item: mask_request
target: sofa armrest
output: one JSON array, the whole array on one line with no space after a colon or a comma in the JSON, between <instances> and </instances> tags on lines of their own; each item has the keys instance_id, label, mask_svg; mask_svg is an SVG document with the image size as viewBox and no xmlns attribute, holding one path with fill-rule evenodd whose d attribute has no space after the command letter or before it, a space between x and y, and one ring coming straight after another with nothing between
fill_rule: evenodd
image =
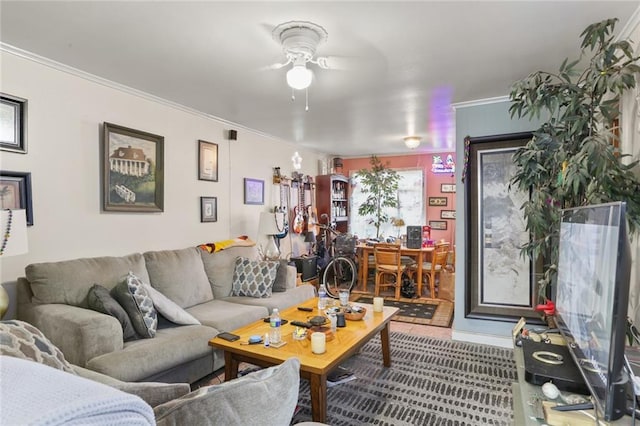
<instances>
[{"instance_id":1,"label":"sofa armrest","mask_svg":"<svg viewBox=\"0 0 640 426\"><path fill-rule=\"evenodd\" d=\"M296 267L291 265L287 265L286 287L286 289L291 289L296 287L297 275L297 271Z\"/></svg>"},{"instance_id":2,"label":"sofa armrest","mask_svg":"<svg viewBox=\"0 0 640 426\"><path fill-rule=\"evenodd\" d=\"M87 309L61 304L46 304L38 305L34 304L30 306L28 317L31 323L36 327L60 349L68 361L79 366L85 366L88 361L97 356L123 349L123 333L121 325L116 318Z\"/></svg>"},{"instance_id":3,"label":"sofa armrest","mask_svg":"<svg viewBox=\"0 0 640 426\"><path fill-rule=\"evenodd\" d=\"M110 386L122 391L135 395L141 398L148 404L153 407L183 396L189 393L191 389L189 383L171 383L149 382L125 382L98 372L74 365L73 369L79 376Z\"/></svg>"}]
</instances>

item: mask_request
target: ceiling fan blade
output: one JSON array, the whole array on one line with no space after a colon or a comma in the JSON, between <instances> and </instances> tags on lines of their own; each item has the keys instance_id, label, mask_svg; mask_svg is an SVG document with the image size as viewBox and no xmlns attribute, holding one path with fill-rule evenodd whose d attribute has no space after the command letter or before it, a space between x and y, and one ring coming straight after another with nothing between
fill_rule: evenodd
<instances>
[{"instance_id":1,"label":"ceiling fan blade","mask_svg":"<svg viewBox=\"0 0 640 426\"><path fill-rule=\"evenodd\" d=\"M276 70L280 69L284 67L289 64L286 62L284 63L276 63L262 67L259 69L262 71Z\"/></svg>"},{"instance_id":2,"label":"ceiling fan blade","mask_svg":"<svg viewBox=\"0 0 640 426\"><path fill-rule=\"evenodd\" d=\"M357 60L356 58L340 56L321 56L316 58L315 62L319 67L323 69L336 70L351 70L357 67Z\"/></svg>"}]
</instances>

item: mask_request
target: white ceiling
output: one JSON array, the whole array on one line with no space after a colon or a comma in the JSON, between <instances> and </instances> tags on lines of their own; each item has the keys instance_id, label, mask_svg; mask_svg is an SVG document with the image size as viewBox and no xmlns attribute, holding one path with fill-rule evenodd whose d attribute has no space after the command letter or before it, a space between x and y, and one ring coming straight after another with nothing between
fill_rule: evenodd
<instances>
[{"instance_id":1,"label":"white ceiling","mask_svg":"<svg viewBox=\"0 0 640 426\"><path fill-rule=\"evenodd\" d=\"M323 152L345 156L407 152L401 138L414 133L424 138L419 151L454 150L454 122L450 104L508 95L511 83L538 69L554 71L565 57L577 57L581 32L588 24L612 17L621 18L615 30L622 29L640 3L607 1L395 2L214 2L168 1L142 2L114 1L108 2L0 1L0 39L4 43L212 115L271 136ZM317 55L345 57L352 66L347 70L323 70L313 66L316 77L309 90L309 112L305 112L303 91L293 101L284 77L287 69L265 70L268 65L283 61L282 49L271 37L272 28L289 20L312 21L328 31L328 41L318 48Z\"/></svg>"}]
</instances>

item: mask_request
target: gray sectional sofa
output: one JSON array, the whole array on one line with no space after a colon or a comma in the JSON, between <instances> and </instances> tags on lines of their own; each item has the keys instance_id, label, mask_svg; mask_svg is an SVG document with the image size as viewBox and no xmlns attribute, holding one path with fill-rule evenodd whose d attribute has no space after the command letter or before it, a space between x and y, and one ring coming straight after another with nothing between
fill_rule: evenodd
<instances>
[{"instance_id":1,"label":"gray sectional sofa","mask_svg":"<svg viewBox=\"0 0 640 426\"><path fill-rule=\"evenodd\" d=\"M140 253L119 257L87 258L56 262L32 264L26 267L25 277L18 279L18 318L36 326L62 351L69 362L124 381L192 382L224 366L224 359L220 350L208 346L208 341L222 331L230 331L267 316L274 307L285 309L315 296L315 288L308 284L296 286L296 269L286 265L286 291L273 293L271 297L263 298L231 296L232 282L236 258L240 256L258 260L258 253L255 247L233 247L214 253L208 253L198 248ZM96 283L110 290L123 280L130 271L163 294L200 321L202 325L177 325L166 321L160 323L155 337L124 342L122 325L114 317L88 309L87 296L90 288Z\"/></svg>"}]
</instances>

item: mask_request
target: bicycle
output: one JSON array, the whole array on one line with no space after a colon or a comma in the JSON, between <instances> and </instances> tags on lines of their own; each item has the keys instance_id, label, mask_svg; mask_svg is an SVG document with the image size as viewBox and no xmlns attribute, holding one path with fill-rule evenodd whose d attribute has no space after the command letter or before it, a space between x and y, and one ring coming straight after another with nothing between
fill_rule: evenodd
<instances>
[{"instance_id":1,"label":"bicycle","mask_svg":"<svg viewBox=\"0 0 640 426\"><path fill-rule=\"evenodd\" d=\"M319 224L321 235L317 242L317 249L319 277L321 277L321 284L324 288L328 296L335 299L339 298L339 290L347 290L351 291L354 286L358 276L357 271L357 267L355 262L356 238L350 235L336 231L331 225L327 225Z\"/></svg>"}]
</instances>

